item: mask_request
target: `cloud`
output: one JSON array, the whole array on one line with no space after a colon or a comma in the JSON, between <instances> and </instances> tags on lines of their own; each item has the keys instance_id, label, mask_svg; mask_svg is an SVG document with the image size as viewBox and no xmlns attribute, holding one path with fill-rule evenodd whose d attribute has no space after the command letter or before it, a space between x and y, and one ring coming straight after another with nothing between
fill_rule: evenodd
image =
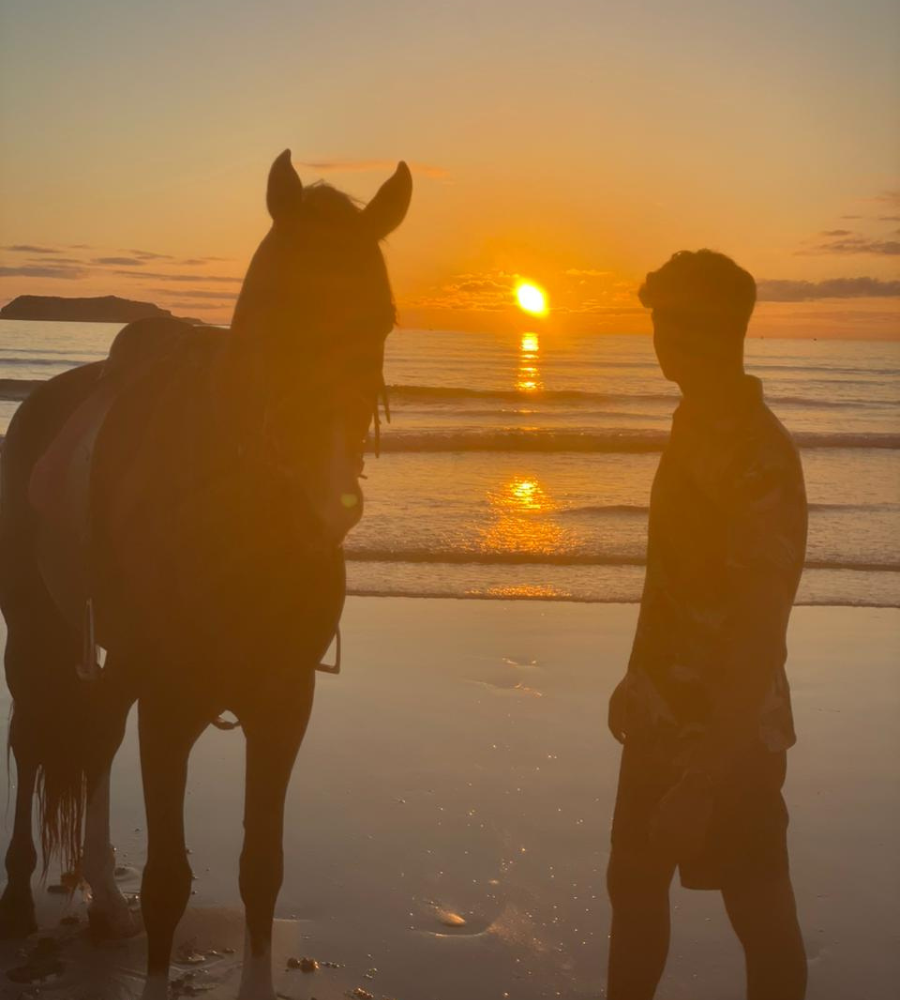
<instances>
[{"instance_id":1,"label":"cloud","mask_svg":"<svg viewBox=\"0 0 900 1000\"><path fill-rule=\"evenodd\" d=\"M161 260L165 259L169 260L173 259L171 254L163 254L137 249L130 249L125 251L144 260Z\"/></svg>"},{"instance_id":2,"label":"cloud","mask_svg":"<svg viewBox=\"0 0 900 1000\"><path fill-rule=\"evenodd\" d=\"M175 262L180 266L202 266L208 263L230 262L234 258L229 258L214 256L204 256L202 257L193 257L180 260Z\"/></svg>"},{"instance_id":3,"label":"cloud","mask_svg":"<svg viewBox=\"0 0 900 1000\"><path fill-rule=\"evenodd\" d=\"M868 277L857 278L838 278L815 282L795 280L761 279L757 284L759 301L780 302L795 302L828 299L900 297L900 281L884 281L880 279Z\"/></svg>"},{"instance_id":4,"label":"cloud","mask_svg":"<svg viewBox=\"0 0 900 1000\"><path fill-rule=\"evenodd\" d=\"M846 229L836 229L823 231L820 235L829 237L852 236L853 232Z\"/></svg>"},{"instance_id":5,"label":"cloud","mask_svg":"<svg viewBox=\"0 0 900 1000\"><path fill-rule=\"evenodd\" d=\"M211 290L195 290L155 288L150 290L155 294L167 296L183 296L187 295L196 298L200 298L216 300L235 300L238 296L237 292Z\"/></svg>"},{"instance_id":6,"label":"cloud","mask_svg":"<svg viewBox=\"0 0 900 1000\"><path fill-rule=\"evenodd\" d=\"M456 292L469 293L494 293L502 291L506 294L509 290L509 286L500 283L490 279L470 279L448 287Z\"/></svg>"},{"instance_id":7,"label":"cloud","mask_svg":"<svg viewBox=\"0 0 900 1000\"><path fill-rule=\"evenodd\" d=\"M109 257L104 257L94 258L92 263L104 265L118 265L143 266L144 260L131 257L122 257L113 256Z\"/></svg>"},{"instance_id":8,"label":"cloud","mask_svg":"<svg viewBox=\"0 0 900 1000\"><path fill-rule=\"evenodd\" d=\"M55 266L51 264L45 265L29 265L16 267L0 266L0 277L37 277L58 278L70 280L77 280L86 277L88 273L87 269L68 265Z\"/></svg>"},{"instance_id":9,"label":"cloud","mask_svg":"<svg viewBox=\"0 0 900 1000\"><path fill-rule=\"evenodd\" d=\"M52 248L41 246L16 244L4 247L3 249L13 252L26 253L49 254L57 254L62 251Z\"/></svg>"},{"instance_id":10,"label":"cloud","mask_svg":"<svg viewBox=\"0 0 900 1000\"><path fill-rule=\"evenodd\" d=\"M869 200L879 203L900 206L900 189L893 189L885 191Z\"/></svg>"},{"instance_id":11,"label":"cloud","mask_svg":"<svg viewBox=\"0 0 900 1000\"><path fill-rule=\"evenodd\" d=\"M636 301L634 282L616 280L613 272L594 268L570 268L562 272L562 276L568 278L568 282L550 282L550 305L553 312L560 315L621 316L640 314L645 311ZM499 270L486 272L457 274L446 283L431 289L429 295L403 304L406 308L463 311L477 313L493 313L515 310L514 289L521 275L510 271Z\"/></svg>"},{"instance_id":12,"label":"cloud","mask_svg":"<svg viewBox=\"0 0 900 1000\"><path fill-rule=\"evenodd\" d=\"M310 161L297 164L322 173L348 173L378 171L388 171L393 172L397 166L396 161L386 160L332 160L330 161ZM450 173L444 168L437 166L413 162L408 164L412 173L432 178L446 178Z\"/></svg>"},{"instance_id":13,"label":"cloud","mask_svg":"<svg viewBox=\"0 0 900 1000\"><path fill-rule=\"evenodd\" d=\"M466 273L453 276L449 282L432 290L431 294L411 304L417 308L438 309L449 309L457 311L496 312L512 307L513 301L512 293L516 275L502 271L482 273Z\"/></svg>"},{"instance_id":14,"label":"cloud","mask_svg":"<svg viewBox=\"0 0 900 1000\"><path fill-rule=\"evenodd\" d=\"M607 302L595 299L587 299L580 307L566 310L574 314L582 314L612 316L644 314L648 311L642 306L611 305Z\"/></svg>"},{"instance_id":15,"label":"cloud","mask_svg":"<svg viewBox=\"0 0 900 1000\"><path fill-rule=\"evenodd\" d=\"M885 216L879 216L877 221L888 222L900 222L900 215L889 215Z\"/></svg>"},{"instance_id":16,"label":"cloud","mask_svg":"<svg viewBox=\"0 0 900 1000\"><path fill-rule=\"evenodd\" d=\"M135 278L177 282L183 283L199 281L217 283L240 283L244 279L240 277L205 275L169 274L165 273L127 270L113 270L113 274Z\"/></svg>"},{"instance_id":17,"label":"cloud","mask_svg":"<svg viewBox=\"0 0 900 1000\"><path fill-rule=\"evenodd\" d=\"M795 252L800 255L812 255L825 254L848 255L862 254L885 255L889 256L900 255L900 241L892 240L884 240L842 230L834 230L821 233L817 243Z\"/></svg>"}]
</instances>

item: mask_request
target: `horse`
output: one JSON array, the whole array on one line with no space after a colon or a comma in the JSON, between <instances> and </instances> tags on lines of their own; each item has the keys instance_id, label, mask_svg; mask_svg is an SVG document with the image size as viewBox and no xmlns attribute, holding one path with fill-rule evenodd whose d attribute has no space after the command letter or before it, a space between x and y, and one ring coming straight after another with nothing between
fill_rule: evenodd
<instances>
[{"instance_id":1,"label":"horse","mask_svg":"<svg viewBox=\"0 0 900 1000\"><path fill-rule=\"evenodd\" d=\"M17 409L3 445L0 469L0 605L9 630L4 665L13 702L9 741L17 772L14 830L6 857L8 880L0 902L0 937L25 936L36 929L31 879L38 862L31 822L33 797L38 794L44 876L56 856L91 886L90 931L100 937L131 935L139 929L114 879L114 853L109 837L110 767L136 701L148 842L139 900L147 939L147 977L142 1000L166 999L173 935L189 898L192 875L185 852L183 813L188 757L198 736L226 712L233 713L246 738L245 832L238 872L247 930L239 1000L275 1000L271 964L272 922L283 871L283 817L286 789L312 710L315 674L336 635L346 593L342 539L362 514L362 458L373 417L377 439L381 398L390 419L382 371L385 339L395 324L395 307L380 244L405 218L413 191L410 171L403 161L365 207L326 183L303 186L286 149L270 168L265 200L273 223L248 266L229 330L195 327L170 318L139 321L120 330L106 360L67 371L38 387Z\"/></svg>"}]
</instances>

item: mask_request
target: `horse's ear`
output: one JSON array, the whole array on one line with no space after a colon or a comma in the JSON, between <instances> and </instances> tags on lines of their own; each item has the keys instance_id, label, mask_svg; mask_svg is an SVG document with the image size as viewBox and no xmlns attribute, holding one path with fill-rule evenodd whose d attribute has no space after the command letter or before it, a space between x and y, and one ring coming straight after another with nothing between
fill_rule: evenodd
<instances>
[{"instance_id":1,"label":"horse's ear","mask_svg":"<svg viewBox=\"0 0 900 1000\"><path fill-rule=\"evenodd\" d=\"M291 162L291 153L288 148L276 158L270 170L267 189L267 207L272 218L275 222L297 214L302 200L302 183Z\"/></svg>"},{"instance_id":2,"label":"horse's ear","mask_svg":"<svg viewBox=\"0 0 900 1000\"><path fill-rule=\"evenodd\" d=\"M385 182L363 211L362 215L377 239L383 239L401 224L407 214L412 194L412 176L407 164L401 160L393 176Z\"/></svg>"}]
</instances>

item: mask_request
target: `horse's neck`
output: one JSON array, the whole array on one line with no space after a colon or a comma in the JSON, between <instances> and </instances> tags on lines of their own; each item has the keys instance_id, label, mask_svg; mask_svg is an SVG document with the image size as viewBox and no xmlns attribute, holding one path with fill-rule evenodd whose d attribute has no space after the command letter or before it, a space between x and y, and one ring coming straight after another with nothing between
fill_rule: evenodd
<instances>
[{"instance_id":1,"label":"horse's neck","mask_svg":"<svg viewBox=\"0 0 900 1000\"><path fill-rule=\"evenodd\" d=\"M266 372L266 361L261 343L255 343L247 334L232 330L226 335L228 339L215 359L210 379L210 406L232 432L247 431L261 422L268 399Z\"/></svg>"}]
</instances>

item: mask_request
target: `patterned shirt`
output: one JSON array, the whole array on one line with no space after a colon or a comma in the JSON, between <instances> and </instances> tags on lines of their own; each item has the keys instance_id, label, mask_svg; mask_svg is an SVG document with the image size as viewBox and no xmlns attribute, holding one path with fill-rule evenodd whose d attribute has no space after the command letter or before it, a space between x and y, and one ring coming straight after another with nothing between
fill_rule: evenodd
<instances>
[{"instance_id":1,"label":"patterned shirt","mask_svg":"<svg viewBox=\"0 0 900 1000\"><path fill-rule=\"evenodd\" d=\"M651 493L646 578L626 686L627 732L656 745L675 760L685 759L697 737L707 729L722 695L739 670L762 671L771 678L758 712L758 739L770 750L785 749L795 742L789 690L785 672L787 624L804 562L807 525L805 486L798 452L785 428L765 405L759 380L746 374L736 391L715 401L684 399L674 413L671 437L661 458Z\"/></svg>"}]
</instances>

